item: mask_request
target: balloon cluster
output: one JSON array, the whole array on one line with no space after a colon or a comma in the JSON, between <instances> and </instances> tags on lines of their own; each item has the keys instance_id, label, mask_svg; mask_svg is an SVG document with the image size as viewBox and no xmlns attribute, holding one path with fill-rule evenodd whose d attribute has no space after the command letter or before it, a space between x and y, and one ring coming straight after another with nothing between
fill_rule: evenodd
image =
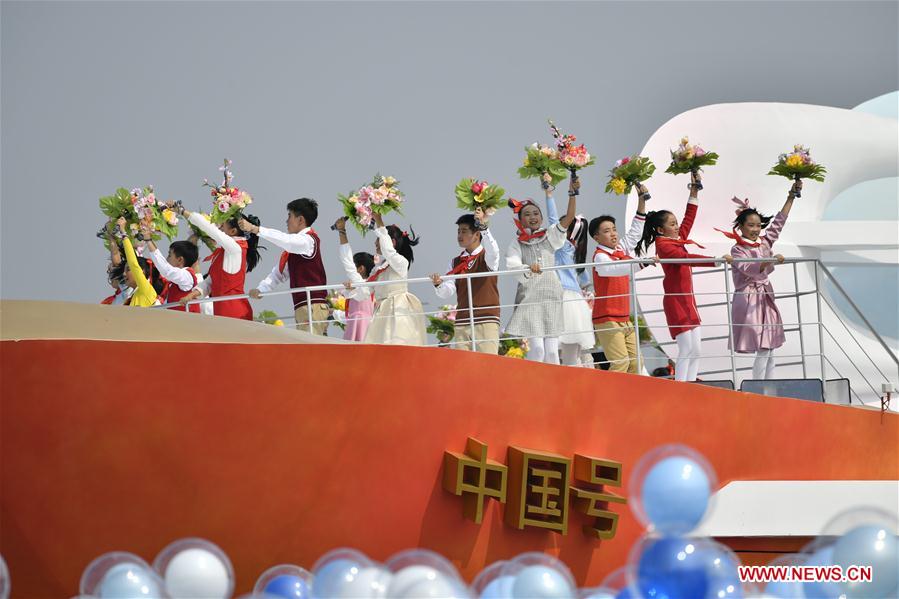
<instances>
[{"instance_id":1,"label":"balloon cluster","mask_svg":"<svg viewBox=\"0 0 899 599\"><path fill-rule=\"evenodd\" d=\"M774 582L761 589L739 580L740 561L731 550L709 538L690 536L708 513L716 484L715 473L703 456L684 445L667 445L655 448L638 460L629 482L630 506L647 532L632 548L627 564L608 575L597 588L578 589L568 568L554 557L535 551L489 565L468 586L450 561L430 550L406 549L380 564L353 548L336 549L322 556L309 571L297 565L283 564L268 569L257 579L253 592L240 599L614 599L738 599L744 597L783 599L893 598L899 596L899 548L896 516L873 508L854 508L834 518L816 539L799 553L779 557L768 565L807 566L871 566L874 580L863 582ZM151 566L139 556L124 552L107 553L94 560L84 571L80 586L81 597L103 599L230 599L234 590L234 571L226 554L212 542L194 538L175 541L160 552ZM9 574L0 555L0 599L7 599L10 587Z\"/></svg>"}]
</instances>

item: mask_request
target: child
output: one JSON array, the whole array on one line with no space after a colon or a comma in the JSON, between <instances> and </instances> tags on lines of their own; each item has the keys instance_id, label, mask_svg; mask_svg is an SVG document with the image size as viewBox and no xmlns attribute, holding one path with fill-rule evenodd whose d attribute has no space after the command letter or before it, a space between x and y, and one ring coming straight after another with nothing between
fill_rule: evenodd
<instances>
[{"instance_id":1,"label":"child","mask_svg":"<svg viewBox=\"0 0 899 599\"><path fill-rule=\"evenodd\" d=\"M258 300L262 293L270 291L289 278L289 284L292 289L327 285L327 279L322 260L320 239L312 227L318 215L317 201L306 198L300 198L287 203L287 233L255 225L246 220L241 220L239 224L242 230L272 242L283 249L279 262L267 277L254 289L250 290L249 295ZM326 290L316 290L311 292L295 291L292 296L295 320L298 329L319 335L325 335L328 324L327 320L329 314Z\"/></svg>"},{"instance_id":2,"label":"child","mask_svg":"<svg viewBox=\"0 0 899 599\"><path fill-rule=\"evenodd\" d=\"M541 211L532 201L518 202L514 199L509 202L517 218L514 222L519 232L518 239L512 242L506 252L506 268L525 271L519 279L515 302L516 307L506 328L506 334L515 337L528 338L529 348L527 359L559 365L558 338L563 326L562 297L562 287L558 276L543 276L542 266L555 266L554 253L567 242L566 233L567 227L574 220L576 209L576 191L580 182L570 182L567 214L559 222L546 229L542 228L543 218Z\"/></svg>"},{"instance_id":3,"label":"child","mask_svg":"<svg viewBox=\"0 0 899 599\"><path fill-rule=\"evenodd\" d=\"M498 354L499 344L500 305L497 276L490 276L445 280L435 272L431 277L437 296L444 299L456 294L457 300L454 341L454 348L466 350L472 349L472 328L474 332L475 350L481 353ZM457 219L457 244L464 250L449 263L447 275L473 273L496 272L499 266L499 247L489 229L486 213L478 207L475 214L465 214ZM471 287L472 310L469 310L469 283Z\"/></svg>"},{"instance_id":4,"label":"child","mask_svg":"<svg viewBox=\"0 0 899 599\"><path fill-rule=\"evenodd\" d=\"M642 255L651 244L655 242L658 258L666 259L702 258L710 261L702 263L684 264L663 264L663 287L665 292L663 307L670 334L677 341L678 351L675 375L677 381L695 381L698 373L701 343L700 319L692 287L692 267L715 267L715 259L708 256L689 253L685 247L689 244L700 245L688 238L697 213L698 194L701 184L699 173L693 173L690 192L683 223L678 227L677 219L671 212L664 210L648 213L642 236L636 247L636 255ZM721 258L731 264L732 256L726 255Z\"/></svg>"},{"instance_id":5,"label":"child","mask_svg":"<svg viewBox=\"0 0 899 599\"><path fill-rule=\"evenodd\" d=\"M100 301L101 305L125 305L135 289L127 286L125 271L127 266L122 257L118 239L114 235L110 234L105 225L101 233L109 245L110 255L110 261L107 267L107 277L109 285L113 288L114 293Z\"/></svg>"},{"instance_id":6,"label":"child","mask_svg":"<svg viewBox=\"0 0 899 599\"><path fill-rule=\"evenodd\" d=\"M740 353L756 353L752 373L753 379L771 379L775 365L773 350L782 346L785 341L782 318L776 305L772 286L767 277L774 267L773 263L758 263L738 262L733 265L734 296L732 302L733 350ZM749 207L748 200L732 199L738 206L733 232L722 232L736 242L730 252L736 258L775 258L779 264L785 259L781 254L774 255L771 248L778 238L790 211L795 197L802 187L801 180L797 180L793 185L780 212L773 217L761 215L756 209ZM763 228L766 235L760 235Z\"/></svg>"},{"instance_id":7,"label":"child","mask_svg":"<svg viewBox=\"0 0 899 599\"><path fill-rule=\"evenodd\" d=\"M197 285L202 286L205 276L202 272L199 256L199 243L201 239L197 232L192 231L187 240L198 248L198 255L197 262L190 266L197 278ZM214 304L211 302L204 302L199 304L201 314L209 316L214 316ZM215 251L215 243L209 238L204 236L202 239L203 243L212 251Z\"/></svg>"},{"instance_id":8,"label":"child","mask_svg":"<svg viewBox=\"0 0 899 599\"><path fill-rule=\"evenodd\" d=\"M217 242L218 248L205 260L210 262L208 274L198 286L179 300L185 306L189 301L203 297L220 297L244 295L246 274L254 269L259 260L258 243L258 236L254 234L245 234L239 229L237 216L216 227L201 214L192 213L180 206L174 206L178 211L193 224ZM214 302L214 315L249 320L253 319L252 308L246 298ZM254 225L260 221L254 216L249 215L245 218Z\"/></svg>"},{"instance_id":9,"label":"child","mask_svg":"<svg viewBox=\"0 0 899 599\"><path fill-rule=\"evenodd\" d=\"M124 237L123 243L127 266L125 277L127 286L134 290L129 298L125 301L125 305L139 307L146 307L159 305L158 295L162 291L164 283L158 272L150 261L142 257L138 258L134 250L131 240L126 234L126 222L124 218L119 218L117 222L120 234Z\"/></svg>"},{"instance_id":10,"label":"child","mask_svg":"<svg viewBox=\"0 0 899 599\"><path fill-rule=\"evenodd\" d=\"M632 271L630 264L615 264L619 261L633 259L629 254L633 252L642 235L646 218L645 207L648 192L643 184L637 183L638 203L637 211L624 238L619 238L615 218L605 215L593 219L589 225L589 234L597 243L592 262L599 263L593 270L594 292L595 296L592 317L597 345L602 347L611 371L638 374L641 366L638 362L637 346L638 342L631 319L631 296L630 275ZM641 267L634 267L635 272Z\"/></svg>"},{"instance_id":11,"label":"child","mask_svg":"<svg viewBox=\"0 0 899 599\"><path fill-rule=\"evenodd\" d=\"M376 212L373 216L376 226L375 231L377 238L375 244L376 250L382 258L374 272L368 277L367 282L384 281L401 281L393 284L374 286L375 312L364 338L364 343L409 345L422 346L426 344L426 328L422 305L419 299L408 291L407 283L403 279L408 278L409 268L414 259L412 247L419 243L419 238L410 235L394 225L385 228L381 215ZM351 247L343 251L352 252Z\"/></svg>"},{"instance_id":12,"label":"child","mask_svg":"<svg viewBox=\"0 0 899 599\"><path fill-rule=\"evenodd\" d=\"M198 258L198 250L197 246L188 241L176 241L170 245L167 258L163 256L161 252L151 238L149 229L145 227L142 230L155 265L167 281L159 298L162 304L176 303L180 304L168 309L200 313L200 305L192 304L186 307L178 301L197 287L198 281L196 274L190 266L196 263Z\"/></svg>"},{"instance_id":13,"label":"child","mask_svg":"<svg viewBox=\"0 0 899 599\"><path fill-rule=\"evenodd\" d=\"M590 350L595 344L590 309L581 289L590 284L584 268L556 270L562 286L562 308L563 332L559 338L561 364L571 366L580 365L580 356L582 351ZM577 215L567 228L566 243L554 253L556 265L573 264L585 263L587 247L587 222L583 216ZM547 220L551 226L559 221L556 204L551 194L551 189L547 188L545 192L547 205Z\"/></svg>"},{"instance_id":14,"label":"child","mask_svg":"<svg viewBox=\"0 0 899 599\"><path fill-rule=\"evenodd\" d=\"M346 296L346 326L343 339L353 341L363 341L373 316L374 310L374 299L371 289L361 284L369 277L374 269L374 255L364 252L352 253L346 234L346 218L339 218L334 225L334 229L338 231L340 241L339 256L345 272L350 279L344 284L347 289Z\"/></svg>"}]
</instances>

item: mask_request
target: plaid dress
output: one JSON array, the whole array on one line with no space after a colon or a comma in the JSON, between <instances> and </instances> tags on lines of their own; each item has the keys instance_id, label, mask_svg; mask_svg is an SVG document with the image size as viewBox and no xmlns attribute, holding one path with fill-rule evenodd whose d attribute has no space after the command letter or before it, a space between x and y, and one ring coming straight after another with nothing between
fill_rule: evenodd
<instances>
[{"instance_id":1,"label":"plaid dress","mask_svg":"<svg viewBox=\"0 0 899 599\"><path fill-rule=\"evenodd\" d=\"M543 267L555 266L555 252L566 243L566 231L557 225L552 225L547 231L544 237L526 242L515 241L507 254L507 266L511 269L517 266L509 257L516 254L514 246L518 246L521 263L526 270L519 280L515 301L516 307L510 320L505 328L505 334L517 337L557 337L563 332L562 287L559 278L555 272L531 273L528 266L537 262Z\"/></svg>"}]
</instances>

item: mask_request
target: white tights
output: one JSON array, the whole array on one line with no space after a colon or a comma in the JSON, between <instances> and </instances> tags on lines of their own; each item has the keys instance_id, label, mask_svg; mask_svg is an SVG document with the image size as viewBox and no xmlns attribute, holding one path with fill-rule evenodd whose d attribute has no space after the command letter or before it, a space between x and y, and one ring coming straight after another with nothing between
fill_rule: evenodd
<instances>
[{"instance_id":1,"label":"white tights","mask_svg":"<svg viewBox=\"0 0 899 599\"><path fill-rule=\"evenodd\" d=\"M529 349L527 355L528 360L559 365L559 347L558 338L550 337L532 337L528 339Z\"/></svg>"},{"instance_id":2,"label":"white tights","mask_svg":"<svg viewBox=\"0 0 899 599\"><path fill-rule=\"evenodd\" d=\"M580 344L562 343L560 345L560 355L562 364L568 366L581 366L580 356L581 352L581 348Z\"/></svg>"},{"instance_id":3,"label":"white tights","mask_svg":"<svg viewBox=\"0 0 899 599\"><path fill-rule=\"evenodd\" d=\"M752 378L755 380L766 380L772 378L775 365L774 355L772 349L759 349L754 360L752 371Z\"/></svg>"},{"instance_id":4,"label":"white tights","mask_svg":"<svg viewBox=\"0 0 899 599\"><path fill-rule=\"evenodd\" d=\"M677 335L675 339L678 347L678 355L675 367L675 380L680 381L695 381L697 377L701 352L701 327L697 327Z\"/></svg>"}]
</instances>

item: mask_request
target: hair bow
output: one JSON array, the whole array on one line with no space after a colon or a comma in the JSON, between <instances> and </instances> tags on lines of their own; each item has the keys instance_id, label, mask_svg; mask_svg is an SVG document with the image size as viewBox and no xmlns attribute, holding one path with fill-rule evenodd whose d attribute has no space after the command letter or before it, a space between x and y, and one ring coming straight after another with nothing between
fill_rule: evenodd
<instances>
[{"instance_id":1,"label":"hair bow","mask_svg":"<svg viewBox=\"0 0 899 599\"><path fill-rule=\"evenodd\" d=\"M730 200L738 206L735 210L735 213L738 217L741 212L750 208L749 202L748 198L742 200L735 196Z\"/></svg>"}]
</instances>

